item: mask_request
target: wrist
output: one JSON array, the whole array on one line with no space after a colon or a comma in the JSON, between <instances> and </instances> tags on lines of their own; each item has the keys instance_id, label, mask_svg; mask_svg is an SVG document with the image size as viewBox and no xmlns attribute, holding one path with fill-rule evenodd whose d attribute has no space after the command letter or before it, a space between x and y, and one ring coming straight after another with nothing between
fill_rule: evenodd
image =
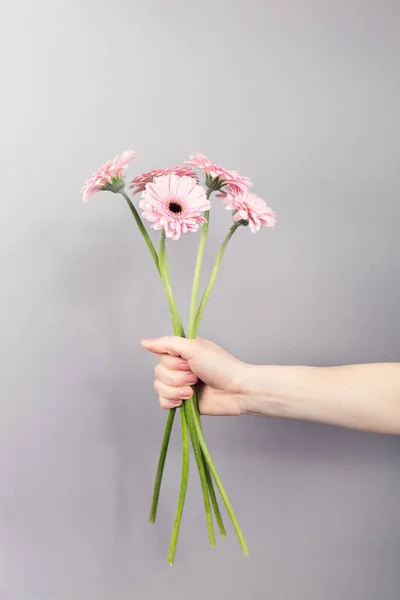
<instances>
[{"instance_id":1,"label":"wrist","mask_svg":"<svg viewBox=\"0 0 400 600\"><path fill-rule=\"evenodd\" d=\"M287 417L292 416L296 404L294 396L296 387L295 378L296 380L296 367L264 365L252 365L246 364L243 371L241 391L239 395L239 404L241 414L270 416L275 417Z\"/></svg>"}]
</instances>

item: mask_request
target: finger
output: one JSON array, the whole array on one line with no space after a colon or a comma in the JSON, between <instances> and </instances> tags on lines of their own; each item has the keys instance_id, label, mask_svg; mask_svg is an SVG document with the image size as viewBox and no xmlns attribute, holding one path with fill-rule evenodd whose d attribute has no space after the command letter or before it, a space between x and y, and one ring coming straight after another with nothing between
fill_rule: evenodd
<instances>
[{"instance_id":1,"label":"finger","mask_svg":"<svg viewBox=\"0 0 400 600\"><path fill-rule=\"evenodd\" d=\"M179 407L182 403L182 400L174 401L168 400L160 396L159 400L160 404L161 407L167 410L171 410L171 409Z\"/></svg>"},{"instance_id":2,"label":"finger","mask_svg":"<svg viewBox=\"0 0 400 600\"><path fill-rule=\"evenodd\" d=\"M157 354L169 354L173 356L181 356L188 361L193 354L195 342L193 339L182 338L178 336L165 336L165 337L154 339L144 339L140 342L143 348Z\"/></svg>"},{"instance_id":3,"label":"finger","mask_svg":"<svg viewBox=\"0 0 400 600\"><path fill-rule=\"evenodd\" d=\"M179 371L190 371L190 367L188 363L183 358L179 357L172 356L168 354L162 354L157 356L158 358L161 364L162 364L169 369Z\"/></svg>"},{"instance_id":4,"label":"finger","mask_svg":"<svg viewBox=\"0 0 400 600\"><path fill-rule=\"evenodd\" d=\"M154 383L154 387L159 394L159 395L168 400L179 400L191 398L193 394L193 391L191 387L186 385L187 386L176 387L170 386L157 379L156 379Z\"/></svg>"},{"instance_id":5,"label":"finger","mask_svg":"<svg viewBox=\"0 0 400 600\"><path fill-rule=\"evenodd\" d=\"M154 369L155 377L163 383L170 386L175 387L183 387L188 385L193 385L197 383L198 379L193 373L185 371L175 371L170 369L166 367L162 364L158 363Z\"/></svg>"}]
</instances>

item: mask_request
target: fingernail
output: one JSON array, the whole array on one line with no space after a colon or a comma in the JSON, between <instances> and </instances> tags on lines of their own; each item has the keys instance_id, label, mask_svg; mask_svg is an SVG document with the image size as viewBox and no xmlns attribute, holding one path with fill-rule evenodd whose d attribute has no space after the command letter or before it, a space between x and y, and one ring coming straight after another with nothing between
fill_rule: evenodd
<instances>
[{"instance_id":1,"label":"fingernail","mask_svg":"<svg viewBox=\"0 0 400 600\"><path fill-rule=\"evenodd\" d=\"M186 362L182 362L184 363L180 363L179 367L183 370L190 370L190 367L188 363Z\"/></svg>"},{"instance_id":2,"label":"fingernail","mask_svg":"<svg viewBox=\"0 0 400 600\"><path fill-rule=\"evenodd\" d=\"M191 397L192 396L192 392L191 389L189 393L185 388L183 388L179 390L179 396L184 399L187 399Z\"/></svg>"},{"instance_id":3,"label":"fingernail","mask_svg":"<svg viewBox=\"0 0 400 600\"><path fill-rule=\"evenodd\" d=\"M191 373L186 376L185 381L190 384L195 384L197 381L197 376L192 373Z\"/></svg>"}]
</instances>

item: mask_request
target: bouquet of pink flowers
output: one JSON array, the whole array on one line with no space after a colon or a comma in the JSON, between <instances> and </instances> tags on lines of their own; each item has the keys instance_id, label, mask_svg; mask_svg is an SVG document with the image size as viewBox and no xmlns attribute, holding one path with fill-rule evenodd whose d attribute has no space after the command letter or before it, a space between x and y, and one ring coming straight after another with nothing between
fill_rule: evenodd
<instances>
[{"instance_id":1,"label":"bouquet of pink flowers","mask_svg":"<svg viewBox=\"0 0 400 600\"><path fill-rule=\"evenodd\" d=\"M214 285L227 244L239 227L248 226L253 233L259 232L262 227L272 227L275 223L275 214L262 199L250 191L252 184L249 179L215 164L199 153L192 154L186 164L163 169L158 169L134 177L129 187L133 195L141 193L141 199L138 204L142 212L142 217L151 223L150 228L160 231L158 252L154 246L135 205L125 188L125 171L131 160L137 156L135 152L128 150L106 163L87 181L82 189L84 203L96 192L106 190L121 194L125 199L151 254L164 286L169 306L174 334L185 338L185 333L171 287L166 248L166 238L177 241L183 233L201 231L193 282L187 337L195 338L209 297ZM173 564L186 494L189 469L189 436L200 478L210 545L215 546L213 512L222 538L227 537L219 507L214 484L217 488L228 513L244 554L248 555L248 549L234 512L205 442L198 406L196 386L194 386L193 396L179 406L182 441L182 475L176 512L168 557L169 562ZM208 283L198 303L200 277L209 224L210 199L213 194L224 202L230 214L230 226L217 255ZM161 447L155 480L150 516L150 521L155 522L164 467L176 409L169 410ZM195 168L204 175L204 185L201 185Z\"/></svg>"}]
</instances>

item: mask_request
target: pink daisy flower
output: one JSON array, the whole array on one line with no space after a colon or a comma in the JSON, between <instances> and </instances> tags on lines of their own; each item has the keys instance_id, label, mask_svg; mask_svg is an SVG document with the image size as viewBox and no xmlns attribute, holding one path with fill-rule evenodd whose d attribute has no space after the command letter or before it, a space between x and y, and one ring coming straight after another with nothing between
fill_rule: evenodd
<instances>
[{"instance_id":1,"label":"pink daisy flower","mask_svg":"<svg viewBox=\"0 0 400 600\"><path fill-rule=\"evenodd\" d=\"M164 229L167 237L177 241L181 234L190 231L198 231L199 225L207 221L201 213L210 209L210 202L207 198L204 188L199 185L193 177L181 176L172 173L156 177L152 183L147 183L139 204L143 211L142 216L152 223L151 227L156 230Z\"/></svg>"},{"instance_id":2,"label":"pink daisy flower","mask_svg":"<svg viewBox=\"0 0 400 600\"><path fill-rule=\"evenodd\" d=\"M196 183L199 183L199 179L196 173L189 167L179 165L164 169L156 169L142 174L135 177L132 181L129 187L134 189L134 194L144 191L147 183L151 183L156 177L173 173L179 176L186 176L191 177L196 180Z\"/></svg>"},{"instance_id":3,"label":"pink daisy flower","mask_svg":"<svg viewBox=\"0 0 400 600\"><path fill-rule=\"evenodd\" d=\"M252 233L260 231L261 227L273 227L276 222L275 212L260 198L248 190L237 190L234 192L223 193L223 201L227 204L226 209L234 211L233 220L236 222L243 220L250 226Z\"/></svg>"},{"instance_id":4,"label":"pink daisy flower","mask_svg":"<svg viewBox=\"0 0 400 600\"><path fill-rule=\"evenodd\" d=\"M117 193L123 189L125 184L125 180L124 176L125 170L132 159L133 159L138 155L133 151L127 150L120 155L117 155L114 159L110 160L103 165L94 173L92 177L87 180L81 190L83 202L87 202L90 196L100 191L107 190Z\"/></svg>"},{"instance_id":5,"label":"pink daisy flower","mask_svg":"<svg viewBox=\"0 0 400 600\"><path fill-rule=\"evenodd\" d=\"M239 175L236 171L225 169L224 167L213 164L209 159L200 153L197 152L190 155L189 160L184 162L188 165L199 168L205 174L207 186L213 189L219 189L225 185L237 187L244 190L252 186L252 184L249 178Z\"/></svg>"}]
</instances>

